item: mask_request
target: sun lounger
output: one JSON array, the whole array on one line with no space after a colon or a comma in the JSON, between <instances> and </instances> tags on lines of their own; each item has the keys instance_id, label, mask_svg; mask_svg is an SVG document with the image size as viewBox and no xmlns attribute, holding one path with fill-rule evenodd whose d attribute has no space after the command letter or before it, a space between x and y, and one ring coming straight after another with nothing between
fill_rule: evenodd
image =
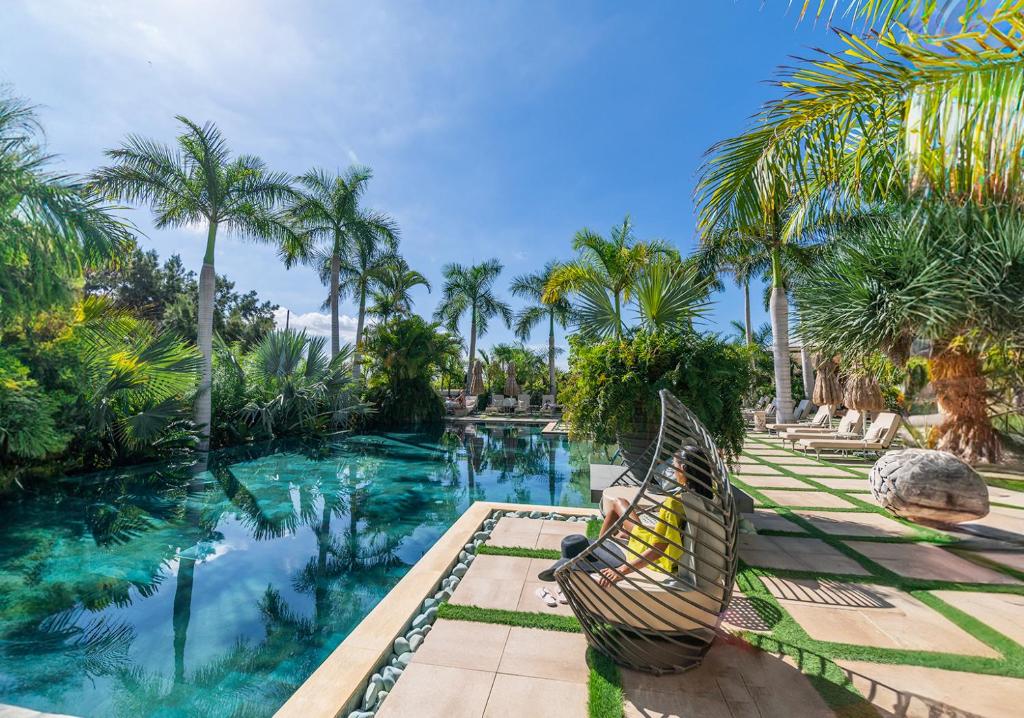
<instances>
[{"instance_id":1,"label":"sun lounger","mask_svg":"<svg viewBox=\"0 0 1024 718\"><path fill-rule=\"evenodd\" d=\"M805 415L810 409L811 404L809 400L804 399L799 402L794 411L793 416L793 421L796 422L803 420Z\"/></svg>"},{"instance_id":2,"label":"sun lounger","mask_svg":"<svg viewBox=\"0 0 1024 718\"><path fill-rule=\"evenodd\" d=\"M856 410L849 410L841 419L836 430L819 427L807 426L788 429L778 432L784 446L789 442L795 447L796 442L802 439L824 439L828 438L847 439L859 438L863 435L864 423L864 418L862 413Z\"/></svg>"},{"instance_id":3,"label":"sun lounger","mask_svg":"<svg viewBox=\"0 0 1024 718\"><path fill-rule=\"evenodd\" d=\"M819 427L828 428L830 425L832 410L832 406L821 406L817 411L813 418L808 422L772 423L765 425L769 433L777 433L783 430L805 427Z\"/></svg>"},{"instance_id":4,"label":"sun lounger","mask_svg":"<svg viewBox=\"0 0 1024 718\"><path fill-rule=\"evenodd\" d=\"M476 410L478 400L478 396L468 396L465 402L465 406L453 408L453 416L460 417L466 416Z\"/></svg>"},{"instance_id":5,"label":"sun lounger","mask_svg":"<svg viewBox=\"0 0 1024 718\"><path fill-rule=\"evenodd\" d=\"M530 395L527 393L521 393L518 397L515 409L515 414L523 414L528 413L530 406Z\"/></svg>"},{"instance_id":6,"label":"sun lounger","mask_svg":"<svg viewBox=\"0 0 1024 718\"><path fill-rule=\"evenodd\" d=\"M902 421L898 414L885 412L879 415L871 425L863 439L817 438L805 438L798 441L796 446L806 452L813 451L820 457L821 450L834 451L869 451L880 453L887 450L896 436Z\"/></svg>"}]
</instances>

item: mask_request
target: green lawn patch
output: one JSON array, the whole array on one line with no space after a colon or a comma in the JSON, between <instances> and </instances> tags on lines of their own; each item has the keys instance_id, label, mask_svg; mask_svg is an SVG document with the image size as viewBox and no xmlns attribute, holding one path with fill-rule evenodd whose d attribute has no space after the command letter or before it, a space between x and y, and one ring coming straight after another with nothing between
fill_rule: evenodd
<instances>
[{"instance_id":1,"label":"green lawn patch","mask_svg":"<svg viewBox=\"0 0 1024 718\"><path fill-rule=\"evenodd\" d=\"M587 522L586 530L586 534L589 539L595 540L599 537L601 528L603 521L599 519L592 519Z\"/></svg>"},{"instance_id":2,"label":"green lawn patch","mask_svg":"<svg viewBox=\"0 0 1024 718\"><path fill-rule=\"evenodd\" d=\"M561 556L560 552L552 549L543 549L523 547L517 547L491 546L487 544L483 544L477 548L477 554L488 555L493 555L558 560Z\"/></svg>"},{"instance_id":3,"label":"green lawn patch","mask_svg":"<svg viewBox=\"0 0 1024 718\"><path fill-rule=\"evenodd\" d=\"M608 657L592 648L588 648L587 655L587 662L590 669L588 687L588 718L622 718L624 714L623 704L624 700L622 688L621 673L617 665Z\"/></svg>"},{"instance_id":4,"label":"green lawn patch","mask_svg":"<svg viewBox=\"0 0 1024 718\"><path fill-rule=\"evenodd\" d=\"M575 633L582 631L579 621L574 617L542 613L513 611L452 604L445 602L438 607L438 618L453 620L470 621Z\"/></svg>"}]
</instances>

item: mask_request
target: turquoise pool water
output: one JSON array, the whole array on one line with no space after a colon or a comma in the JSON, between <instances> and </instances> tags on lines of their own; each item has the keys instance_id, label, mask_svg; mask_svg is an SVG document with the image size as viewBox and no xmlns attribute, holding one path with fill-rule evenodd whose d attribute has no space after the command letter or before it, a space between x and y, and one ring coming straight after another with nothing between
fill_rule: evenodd
<instances>
[{"instance_id":1,"label":"turquoise pool water","mask_svg":"<svg viewBox=\"0 0 1024 718\"><path fill-rule=\"evenodd\" d=\"M68 479L52 492L0 504L0 703L81 716L270 716L474 500L586 506L590 446L541 436L536 428L479 427L472 433L453 428L440 435L378 434L319 444L274 444L214 453L206 470L188 465L151 466Z\"/></svg>"}]
</instances>

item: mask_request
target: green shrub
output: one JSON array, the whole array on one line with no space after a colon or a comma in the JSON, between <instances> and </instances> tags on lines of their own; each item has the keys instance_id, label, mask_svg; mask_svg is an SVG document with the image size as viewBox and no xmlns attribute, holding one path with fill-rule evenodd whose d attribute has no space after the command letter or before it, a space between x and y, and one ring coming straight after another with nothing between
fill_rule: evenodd
<instances>
[{"instance_id":1,"label":"green shrub","mask_svg":"<svg viewBox=\"0 0 1024 718\"><path fill-rule=\"evenodd\" d=\"M668 389L703 421L719 446L730 456L738 455L742 447L744 427L741 411L743 393L748 388L749 360L741 352L712 335L703 335L690 331L668 333L640 331L621 341L609 339L598 342L583 341L578 337L570 337L570 369L567 381L559 395L573 433L608 443L616 441L617 434L633 426L639 412L648 417L657 417L660 410L658 390Z\"/></svg>"}]
</instances>

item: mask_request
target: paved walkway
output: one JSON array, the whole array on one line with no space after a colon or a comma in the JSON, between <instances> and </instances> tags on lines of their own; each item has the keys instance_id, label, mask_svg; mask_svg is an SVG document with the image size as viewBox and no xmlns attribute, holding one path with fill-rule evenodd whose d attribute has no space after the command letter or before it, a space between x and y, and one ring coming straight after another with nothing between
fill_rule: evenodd
<instances>
[{"instance_id":1,"label":"paved walkway","mask_svg":"<svg viewBox=\"0 0 1024 718\"><path fill-rule=\"evenodd\" d=\"M952 534L913 525L881 512L871 500L865 476L871 462L855 459L819 461L784 450L775 438L754 434L735 468L735 479L754 497L758 507L741 539L741 570L732 606L723 621L727 637L716 642L701 668L679 675L658 677L622 670L626 717L726 718L820 716L1018 716L1024 692L1024 491L992 487L993 514ZM587 716L586 642L581 634L495 624L440 619L378 713L378 717ZM549 607L535 595L538 573L551 559L484 554L477 557L453 594L451 604L534 614L572 615L565 604ZM488 545L514 551L558 548L562 536L583 530L582 524L504 517L497 524Z\"/></svg>"}]
</instances>

